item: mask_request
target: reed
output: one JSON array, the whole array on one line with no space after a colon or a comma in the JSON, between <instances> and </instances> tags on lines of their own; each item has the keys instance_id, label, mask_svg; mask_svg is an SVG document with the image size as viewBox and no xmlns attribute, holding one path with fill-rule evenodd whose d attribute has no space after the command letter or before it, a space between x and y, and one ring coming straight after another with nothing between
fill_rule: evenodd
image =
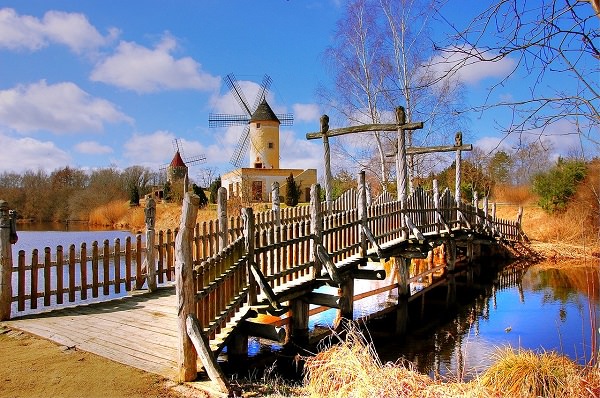
<instances>
[{"instance_id":1,"label":"reed","mask_svg":"<svg viewBox=\"0 0 600 398\"><path fill-rule=\"evenodd\" d=\"M479 377L480 384L495 391L502 392L505 397L590 397L597 396L598 388L598 373L596 368L582 368L567 358L552 352L537 353L529 350L516 350L512 348L503 348L493 354L494 362L492 366Z\"/></svg>"},{"instance_id":2,"label":"reed","mask_svg":"<svg viewBox=\"0 0 600 398\"><path fill-rule=\"evenodd\" d=\"M354 325L349 325L344 332L346 339L341 339L338 334L333 336L338 342L314 356L305 359L305 392L312 397L334 398L351 397L362 398L379 397L383 398L392 397L455 397L459 396L480 397L492 396L487 390L474 383L443 383L432 379L414 370L411 364L402 362L383 364L375 352L372 344L368 342L363 333Z\"/></svg>"},{"instance_id":3,"label":"reed","mask_svg":"<svg viewBox=\"0 0 600 398\"><path fill-rule=\"evenodd\" d=\"M486 372L469 382L435 380L414 370L410 363L399 362L383 364L362 332L354 324L346 327L344 339L334 333L333 339L338 341L313 357L305 358L305 378L303 395L327 398L353 397L357 398L378 397L384 398L391 397L512 397L517 398L540 397L597 397L600 392L600 379L598 368L591 366L581 367L565 357L551 352L539 354L531 351L508 348L500 349L493 355L493 364Z\"/></svg>"},{"instance_id":4,"label":"reed","mask_svg":"<svg viewBox=\"0 0 600 398\"><path fill-rule=\"evenodd\" d=\"M96 208L91 211L89 217L89 224L94 225L110 226L114 225L127 214L129 208L126 202L117 200Z\"/></svg>"}]
</instances>

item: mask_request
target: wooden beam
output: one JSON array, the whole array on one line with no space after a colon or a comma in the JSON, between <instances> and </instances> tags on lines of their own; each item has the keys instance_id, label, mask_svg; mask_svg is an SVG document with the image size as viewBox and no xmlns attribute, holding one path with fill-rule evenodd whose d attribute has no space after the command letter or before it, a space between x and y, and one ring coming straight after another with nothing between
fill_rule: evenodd
<instances>
[{"instance_id":1,"label":"wooden beam","mask_svg":"<svg viewBox=\"0 0 600 398\"><path fill-rule=\"evenodd\" d=\"M303 297L303 300L307 303L326 307L339 309L342 305L341 300L344 298L337 296L323 293L313 292Z\"/></svg>"},{"instance_id":2,"label":"wooden beam","mask_svg":"<svg viewBox=\"0 0 600 398\"><path fill-rule=\"evenodd\" d=\"M412 155L433 153L442 152L451 152L459 150L462 151L471 151L473 147L472 144L466 144L459 146L451 146L453 145L445 146L418 147L406 147L406 155ZM395 157L397 153L387 153L385 157Z\"/></svg>"},{"instance_id":3,"label":"wooden beam","mask_svg":"<svg viewBox=\"0 0 600 398\"><path fill-rule=\"evenodd\" d=\"M371 280L384 280L386 276L386 271L382 269L380 270L358 269L351 271L353 277L356 279Z\"/></svg>"},{"instance_id":4,"label":"wooden beam","mask_svg":"<svg viewBox=\"0 0 600 398\"><path fill-rule=\"evenodd\" d=\"M368 239L374 247L378 257L383 260L384 256L381 248L377 242L370 229L367 225L361 223L361 227L364 233Z\"/></svg>"},{"instance_id":5,"label":"wooden beam","mask_svg":"<svg viewBox=\"0 0 600 398\"><path fill-rule=\"evenodd\" d=\"M270 304L277 310L281 309L281 305L280 305L274 292L266 279L260 270L254 262L250 262L250 270L259 286L261 290L265 295Z\"/></svg>"},{"instance_id":6,"label":"wooden beam","mask_svg":"<svg viewBox=\"0 0 600 398\"><path fill-rule=\"evenodd\" d=\"M286 337L286 333L285 328L277 327L273 325L254 322L243 320L239 325L241 331L245 334L249 336L257 337L281 343L285 342Z\"/></svg>"},{"instance_id":7,"label":"wooden beam","mask_svg":"<svg viewBox=\"0 0 600 398\"><path fill-rule=\"evenodd\" d=\"M409 130L423 129L423 122L414 122L416 123L392 124L368 124L328 130L326 135L329 137L348 134L365 132L386 131L397 131L398 129ZM306 134L306 139L309 140L322 138L322 132L311 132Z\"/></svg>"},{"instance_id":8,"label":"wooden beam","mask_svg":"<svg viewBox=\"0 0 600 398\"><path fill-rule=\"evenodd\" d=\"M219 366L210 347L209 341L207 337L201 330L197 317L193 314L189 314L186 319L187 333L193 343L196 350L209 377L217 386L222 393L229 393L229 385L226 377Z\"/></svg>"},{"instance_id":9,"label":"wooden beam","mask_svg":"<svg viewBox=\"0 0 600 398\"><path fill-rule=\"evenodd\" d=\"M328 253L322 244L319 243L317 246L317 256L322 264L325 266L326 270L330 277L335 283L339 285L342 281L337 268L331 259Z\"/></svg>"}]
</instances>

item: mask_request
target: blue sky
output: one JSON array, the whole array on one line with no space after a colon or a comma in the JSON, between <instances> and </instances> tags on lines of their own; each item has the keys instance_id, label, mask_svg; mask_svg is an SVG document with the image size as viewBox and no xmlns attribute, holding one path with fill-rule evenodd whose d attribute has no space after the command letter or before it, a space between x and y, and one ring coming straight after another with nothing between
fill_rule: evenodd
<instances>
[{"instance_id":1,"label":"blue sky","mask_svg":"<svg viewBox=\"0 0 600 398\"><path fill-rule=\"evenodd\" d=\"M227 93L221 79L233 71L251 103L263 74L268 73L273 80L269 101L277 113L294 113L294 126L282 128L281 167L321 168L322 149L320 143L305 140L305 133L318 130L320 114L329 112L318 105L316 91L318 84L327 84L329 77L322 61L323 50L330 44L335 24L343 14L343 2L338 0L306 1L263 0L253 1L81 1L5 1L0 7L0 145L5 151L0 158L0 172L44 169L50 171L67 165L82 168L141 165L157 169L172 159L174 138L179 138L186 156L205 155L208 161L201 167L214 167L219 173L230 170L229 158L241 132L240 128L208 129L209 112L240 113L239 106ZM474 66L462 75L470 102L485 94L486 85L496 82L512 63L510 59L496 65ZM493 130L495 117L488 115L481 119L473 117L468 134L474 144L489 145L499 139ZM461 17L455 6L441 11L450 20Z\"/></svg>"}]
</instances>

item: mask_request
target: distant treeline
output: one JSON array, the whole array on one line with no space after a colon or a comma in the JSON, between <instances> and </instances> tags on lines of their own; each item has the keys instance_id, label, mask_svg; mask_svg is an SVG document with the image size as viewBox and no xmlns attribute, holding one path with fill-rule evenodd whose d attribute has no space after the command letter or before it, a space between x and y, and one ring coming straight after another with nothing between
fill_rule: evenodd
<instances>
[{"instance_id":1,"label":"distant treeline","mask_svg":"<svg viewBox=\"0 0 600 398\"><path fill-rule=\"evenodd\" d=\"M43 170L33 171L27 171L22 174L10 172L4 172L0 174L0 199L7 201L11 209L17 210L18 218L42 221L87 220L91 211L95 208L117 200L127 201L133 196L137 195L141 197L150 192L155 184L160 186L165 183L162 174L141 166L132 166L122 170L112 167L89 171L68 167L61 168L49 173Z\"/></svg>"}]
</instances>

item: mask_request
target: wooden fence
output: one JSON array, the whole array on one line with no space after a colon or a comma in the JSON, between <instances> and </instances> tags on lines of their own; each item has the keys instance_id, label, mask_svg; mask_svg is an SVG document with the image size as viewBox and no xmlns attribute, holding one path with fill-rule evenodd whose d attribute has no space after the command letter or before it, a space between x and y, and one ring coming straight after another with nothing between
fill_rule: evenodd
<instances>
[{"instance_id":1,"label":"wooden fence","mask_svg":"<svg viewBox=\"0 0 600 398\"><path fill-rule=\"evenodd\" d=\"M146 250L142 243L141 234L132 239L128 237L123 244L118 238L111 245L106 239L103 243L93 242L89 247L84 243L77 247L72 243L66 250L60 245L53 250L47 246L42 253L34 249L30 254L20 251L13 272L13 290L12 301L17 303L16 311L20 312L71 304L103 297L109 299L143 286L147 273L142 268ZM403 211L401 203L382 196L367 207L367 226L380 244L400 238L406 227L406 219L411 220L421 233L435 233L448 228L465 227L484 232L502 239L517 241L524 237L520 227L520 218L516 222L495 218L495 206L488 212L486 198L482 209L476 204L462 203L456 207L455 200L447 189L440 195L418 188L409 197ZM310 257L311 218L309 206L280 209L279 226L275 209L254 214L255 230L253 240L254 249L253 261L265 276L270 285L274 287L292 279L308 274L312 265ZM336 202L335 210L321 215L323 245L336 263L359 253L361 242L361 221L356 207L358 190L353 189L343 196L344 200ZM217 256L222 256L219 247L220 224L217 219L196 224L193 241L193 260L195 265L219 263ZM175 245L178 229L156 232L155 254L158 285L174 281L175 257ZM242 216L228 217L226 233L230 242L239 241L244 232ZM210 272L201 267L202 277L197 286L209 286L219 274L207 265Z\"/></svg>"}]
</instances>

